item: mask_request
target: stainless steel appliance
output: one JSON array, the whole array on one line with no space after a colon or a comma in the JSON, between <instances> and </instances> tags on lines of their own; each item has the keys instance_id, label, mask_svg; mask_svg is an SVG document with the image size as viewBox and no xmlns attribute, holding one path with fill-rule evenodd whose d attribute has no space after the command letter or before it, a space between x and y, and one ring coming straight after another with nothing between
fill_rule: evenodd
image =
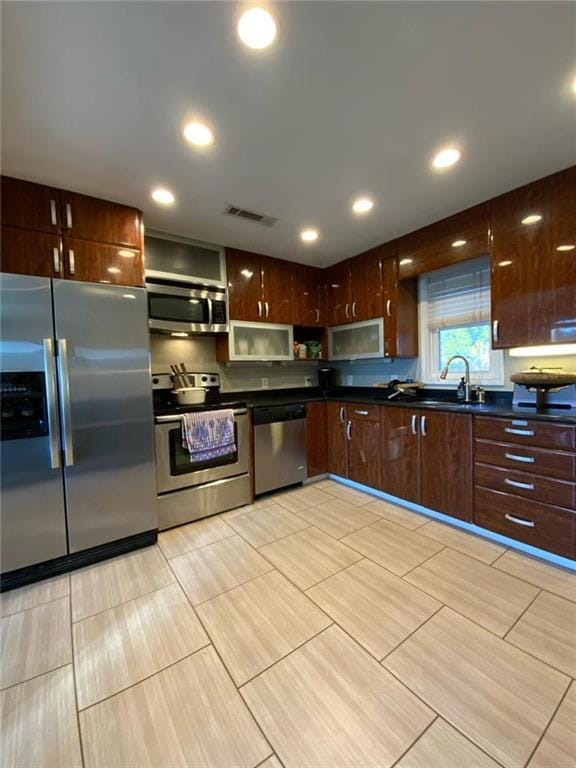
<instances>
[{"instance_id":1,"label":"stainless steel appliance","mask_svg":"<svg viewBox=\"0 0 576 768\"><path fill-rule=\"evenodd\" d=\"M161 530L241 506L250 503L250 449L248 412L245 403L221 402L219 395L219 378L217 374L203 373L189 373L189 377L198 385L207 386L208 405L184 406L176 404L173 398L172 377L166 374L157 374L153 377L155 412L156 478L157 482L159 526ZM217 410L221 408L232 408L234 412L234 429L236 450L233 454L203 462L192 462L189 452L183 448L181 426L183 412Z\"/></svg>"},{"instance_id":2,"label":"stainless steel appliance","mask_svg":"<svg viewBox=\"0 0 576 768\"><path fill-rule=\"evenodd\" d=\"M1 489L2 555L3 585L22 582L101 558L109 545L119 551L118 539L127 548L156 540L157 521L148 340L145 290L105 285L5 274L0 276L1 320L0 363L2 399ZM20 571L34 565L34 575ZM80 554L90 549L90 556Z\"/></svg>"},{"instance_id":3,"label":"stainless steel appliance","mask_svg":"<svg viewBox=\"0 0 576 768\"><path fill-rule=\"evenodd\" d=\"M260 494L304 481L307 476L306 437L306 404L290 404L265 407L255 407L254 413L255 494Z\"/></svg>"},{"instance_id":4,"label":"stainless steel appliance","mask_svg":"<svg viewBox=\"0 0 576 768\"><path fill-rule=\"evenodd\" d=\"M167 284L147 281L149 316L149 326L151 331L165 333L215 333L228 331L228 302L226 288L208 288Z\"/></svg>"}]
</instances>

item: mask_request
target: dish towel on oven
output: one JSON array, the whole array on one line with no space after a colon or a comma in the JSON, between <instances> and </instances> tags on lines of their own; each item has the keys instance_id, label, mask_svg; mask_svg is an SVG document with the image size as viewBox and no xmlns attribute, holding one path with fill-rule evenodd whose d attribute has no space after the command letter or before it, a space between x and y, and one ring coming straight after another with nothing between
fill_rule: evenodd
<instances>
[{"instance_id":1,"label":"dish towel on oven","mask_svg":"<svg viewBox=\"0 0 576 768\"><path fill-rule=\"evenodd\" d=\"M236 448L234 433L234 413L232 409L222 409L224 410L201 411L182 414L182 439L183 447L187 449L190 454L190 459L192 463L204 462L213 459L226 456L235 452Z\"/></svg>"}]
</instances>

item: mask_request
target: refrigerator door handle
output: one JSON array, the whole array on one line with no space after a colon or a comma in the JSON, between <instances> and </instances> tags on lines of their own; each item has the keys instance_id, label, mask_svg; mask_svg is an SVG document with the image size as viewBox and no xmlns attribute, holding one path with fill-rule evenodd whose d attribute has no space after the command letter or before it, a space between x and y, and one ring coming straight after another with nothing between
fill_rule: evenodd
<instances>
[{"instance_id":1,"label":"refrigerator door handle","mask_svg":"<svg viewBox=\"0 0 576 768\"><path fill-rule=\"evenodd\" d=\"M64 446L65 466L74 466L74 456L72 434L70 394L68 356L67 339L60 339L58 342L58 367L60 383L60 405L63 422L64 438Z\"/></svg>"},{"instance_id":2,"label":"refrigerator door handle","mask_svg":"<svg viewBox=\"0 0 576 768\"><path fill-rule=\"evenodd\" d=\"M52 469L57 469L61 467L60 450L60 432L57 407L56 369L54 349L54 343L52 338L44 338L43 341L46 396L49 436L50 458L50 464Z\"/></svg>"}]
</instances>

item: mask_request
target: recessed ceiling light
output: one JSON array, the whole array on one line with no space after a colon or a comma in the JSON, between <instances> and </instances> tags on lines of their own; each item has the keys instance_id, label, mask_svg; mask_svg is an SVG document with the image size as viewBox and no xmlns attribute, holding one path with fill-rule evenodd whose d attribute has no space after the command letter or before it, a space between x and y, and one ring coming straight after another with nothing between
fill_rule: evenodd
<instances>
[{"instance_id":1,"label":"recessed ceiling light","mask_svg":"<svg viewBox=\"0 0 576 768\"><path fill-rule=\"evenodd\" d=\"M172 332L171 335L173 337L188 337L189 335L188 333L184 332Z\"/></svg>"},{"instance_id":2,"label":"recessed ceiling light","mask_svg":"<svg viewBox=\"0 0 576 768\"><path fill-rule=\"evenodd\" d=\"M117 267L110 267L106 270L111 274L119 274L121 273L121 269Z\"/></svg>"},{"instance_id":3,"label":"recessed ceiling light","mask_svg":"<svg viewBox=\"0 0 576 768\"><path fill-rule=\"evenodd\" d=\"M213 133L209 127L199 122L191 122L184 127L183 134L188 142L196 146L203 147L211 145L214 141L214 137Z\"/></svg>"},{"instance_id":4,"label":"recessed ceiling light","mask_svg":"<svg viewBox=\"0 0 576 768\"><path fill-rule=\"evenodd\" d=\"M157 188L152 191L151 196L154 201L162 205L171 205L175 202L175 198L172 192L165 188Z\"/></svg>"},{"instance_id":5,"label":"recessed ceiling light","mask_svg":"<svg viewBox=\"0 0 576 768\"><path fill-rule=\"evenodd\" d=\"M354 213L360 214L369 212L373 207L374 204L372 200L366 197L362 197L357 199L352 206Z\"/></svg>"},{"instance_id":6,"label":"recessed ceiling light","mask_svg":"<svg viewBox=\"0 0 576 768\"><path fill-rule=\"evenodd\" d=\"M575 249L576 245L572 244L564 244L557 246L556 250L562 252L571 251Z\"/></svg>"},{"instance_id":7,"label":"recessed ceiling light","mask_svg":"<svg viewBox=\"0 0 576 768\"><path fill-rule=\"evenodd\" d=\"M133 258L135 255L134 251L126 250L127 249L122 249L118 251L118 255L124 258Z\"/></svg>"},{"instance_id":8,"label":"recessed ceiling light","mask_svg":"<svg viewBox=\"0 0 576 768\"><path fill-rule=\"evenodd\" d=\"M314 242L318 239L319 234L317 230L311 228L302 230L300 235L302 240L309 243Z\"/></svg>"},{"instance_id":9,"label":"recessed ceiling light","mask_svg":"<svg viewBox=\"0 0 576 768\"><path fill-rule=\"evenodd\" d=\"M399 261L399 265L405 265L410 264L414 261L412 259L408 258L404 258Z\"/></svg>"},{"instance_id":10,"label":"recessed ceiling light","mask_svg":"<svg viewBox=\"0 0 576 768\"><path fill-rule=\"evenodd\" d=\"M461 151L454 147L447 147L436 154L433 159L432 164L434 168L441 170L450 167L459 161L461 157Z\"/></svg>"},{"instance_id":11,"label":"recessed ceiling light","mask_svg":"<svg viewBox=\"0 0 576 768\"><path fill-rule=\"evenodd\" d=\"M521 223L525 225L530 225L538 222L542 220L542 215L538 214L531 214L521 219Z\"/></svg>"},{"instance_id":12,"label":"recessed ceiling light","mask_svg":"<svg viewBox=\"0 0 576 768\"><path fill-rule=\"evenodd\" d=\"M467 241L462 239L458 240L456 240L450 245L454 248L458 248L463 246L466 245Z\"/></svg>"},{"instance_id":13,"label":"recessed ceiling light","mask_svg":"<svg viewBox=\"0 0 576 768\"><path fill-rule=\"evenodd\" d=\"M498 266L504 267L507 266L511 265L513 262L510 260L505 260L498 262Z\"/></svg>"},{"instance_id":14,"label":"recessed ceiling light","mask_svg":"<svg viewBox=\"0 0 576 768\"><path fill-rule=\"evenodd\" d=\"M255 49L264 49L273 43L276 37L277 29L275 21L272 15L267 11L262 8L255 7L248 10L242 14L237 25L237 32L242 42L249 47Z\"/></svg>"}]
</instances>

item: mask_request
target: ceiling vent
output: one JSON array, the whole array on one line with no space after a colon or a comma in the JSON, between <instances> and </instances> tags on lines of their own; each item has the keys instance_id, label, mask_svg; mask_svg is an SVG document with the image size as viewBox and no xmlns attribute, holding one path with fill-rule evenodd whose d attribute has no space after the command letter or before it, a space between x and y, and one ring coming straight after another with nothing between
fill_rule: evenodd
<instances>
[{"instance_id":1,"label":"ceiling vent","mask_svg":"<svg viewBox=\"0 0 576 768\"><path fill-rule=\"evenodd\" d=\"M268 227L274 226L278 219L270 216L268 216L251 211L232 205L228 205L223 213L238 218L247 220Z\"/></svg>"}]
</instances>

